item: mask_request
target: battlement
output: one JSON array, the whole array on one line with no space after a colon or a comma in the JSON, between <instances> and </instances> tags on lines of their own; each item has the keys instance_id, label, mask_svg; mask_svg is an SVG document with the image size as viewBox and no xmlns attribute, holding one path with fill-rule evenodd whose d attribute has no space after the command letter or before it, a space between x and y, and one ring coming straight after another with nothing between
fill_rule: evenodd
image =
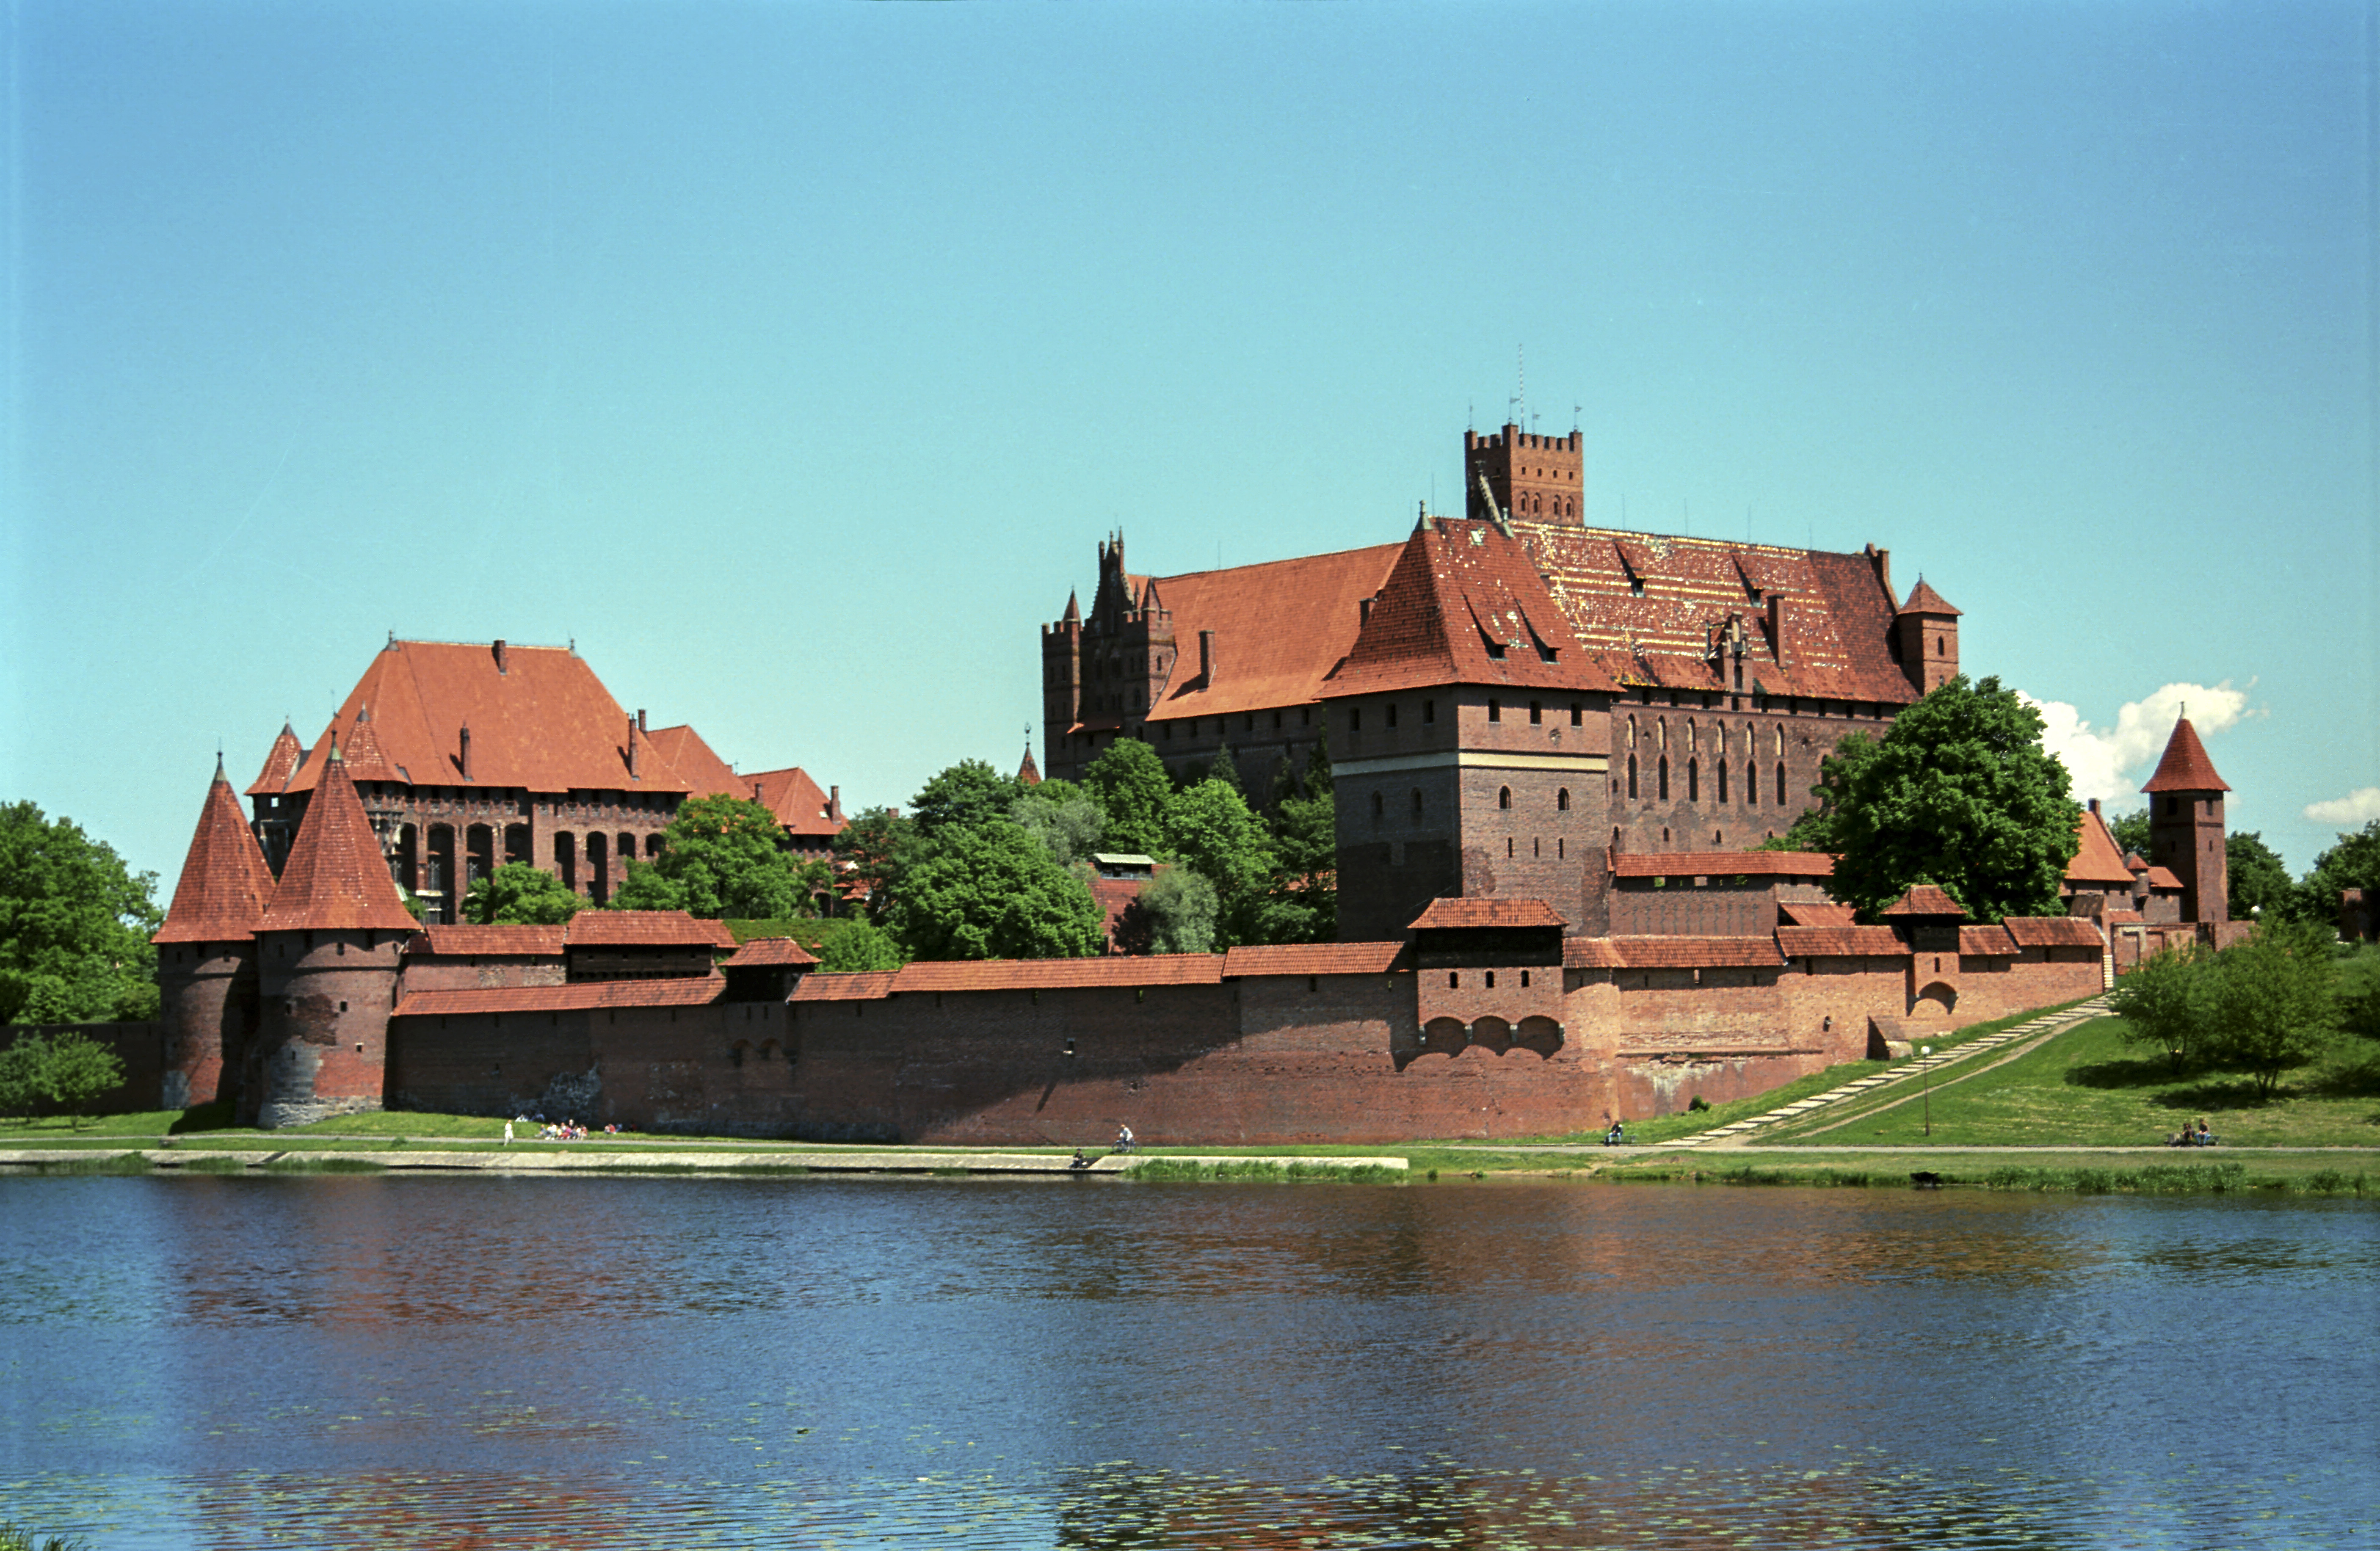
<instances>
[{"instance_id":1,"label":"battlement","mask_svg":"<svg viewBox=\"0 0 2380 1551\"><path fill-rule=\"evenodd\" d=\"M1466 430L1464 436L1466 508L1475 519L1501 515L1536 521L1583 523L1583 437L1576 430L1563 436L1547 436L1523 430L1509 422L1500 431L1484 435ZM1497 511L1486 510L1491 498Z\"/></svg>"}]
</instances>

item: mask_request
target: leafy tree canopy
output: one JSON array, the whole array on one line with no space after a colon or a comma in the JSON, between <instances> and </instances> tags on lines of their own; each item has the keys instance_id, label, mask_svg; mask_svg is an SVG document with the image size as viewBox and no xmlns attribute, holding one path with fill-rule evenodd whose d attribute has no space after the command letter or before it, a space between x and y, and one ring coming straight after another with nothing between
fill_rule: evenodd
<instances>
[{"instance_id":1,"label":"leafy tree canopy","mask_svg":"<svg viewBox=\"0 0 2380 1551\"><path fill-rule=\"evenodd\" d=\"M589 903L554 876L527 862L510 862L471 883L462 903L465 919L476 925L516 924L554 925L563 923Z\"/></svg>"},{"instance_id":2,"label":"leafy tree canopy","mask_svg":"<svg viewBox=\"0 0 2380 1551\"><path fill-rule=\"evenodd\" d=\"M1015 778L1001 774L982 759L965 759L938 773L912 798L911 816L918 830L929 839L953 827L974 827L992 818L1006 818L1023 789Z\"/></svg>"},{"instance_id":3,"label":"leafy tree canopy","mask_svg":"<svg viewBox=\"0 0 2380 1551\"><path fill-rule=\"evenodd\" d=\"M1154 750L1142 741L1120 739L1097 757L1084 772L1084 786L1098 802L1105 816L1105 844L1114 851L1164 856L1163 821L1166 806L1173 793L1172 782Z\"/></svg>"},{"instance_id":4,"label":"leafy tree canopy","mask_svg":"<svg viewBox=\"0 0 2380 1551\"><path fill-rule=\"evenodd\" d=\"M1171 866L1142 889L1135 904L1148 916L1148 940L1144 951L1156 953L1203 953L1214 950L1219 904L1216 889L1204 876L1185 866Z\"/></svg>"},{"instance_id":5,"label":"leafy tree canopy","mask_svg":"<svg viewBox=\"0 0 2380 1551\"><path fill-rule=\"evenodd\" d=\"M2270 1097L2282 1072L2312 1063L2323 1056L2338 1031L2340 1018L2332 929L2315 923L2283 921L2261 924L2249 939L2216 955L2208 963L2203 999L2205 1056L2216 1065L2251 1074L2262 1097Z\"/></svg>"},{"instance_id":6,"label":"leafy tree canopy","mask_svg":"<svg viewBox=\"0 0 2380 1551\"><path fill-rule=\"evenodd\" d=\"M905 870L887 916L888 927L915 957L927 960L1072 957L1097 954L1104 944L1104 914L1085 884L1054 859L1046 847L1007 818L996 815L984 823L943 828L929 854Z\"/></svg>"},{"instance_id":7,"label":"leafy tree canopy","mask_svg":"<svg viewBox=\"0 0 2380 1551\"><path fill-rule=\"evenodd\" d=\"M1232 751L1227 741L1220 745L1216 756L1207 773L1206 779L1220 782L1245 799L1247 793Z\"/></svg>"},{"instance_id":8,"label":"leafy tree canopy","mask_svg":"<svg viewBox=\"0 0 2380 1551\"><path fill-rule=\"evenodd\" d=\"M58 1111L76 1117L78 1128L95 1100L123 1085L126 1074L122 1060L111 1048L78 1031L67 1030L46 1037L25 1036L0 1052L0 1116L21 1117Z\"/></svg>"},{"instance_id":9,"label":"leafy tree canopy","mask_svg":"<svg viewBox=\"0 0 2380 1551\"><path fill-rule=\"evenodd\" d=\"M2235 922L2282 918L2294 913L2300 893L2282 858L2263 841L2258 831L2226 834L2226 854L2228 914Z\"/></svg>"},{"instance_id":10,"label":"leafy tree canopy","mask_svg":"<svg viewBox=\"0 0 2380 1551\"><path fill-rule=\"evenodd\" d=\"M833 842L833 854L846 886L855 883L862 888L865 912L871 922L880 926L892 903L902 870L919 850L920 841L912 819L883 806L866 809L849 819Z\"/></svg>"},{"instance_id":11,"label":"leafy tree canopy","mask_svg":"<svg viewBox=\"0 0 2380 1551\"><path fill-rule=\"evenodd\" d=\"M1085 790L1062 780L1050 780L1026 791L1015 802L1010 813L1014 821L1029 834L1043 843L1061 865L1070 866L1087 861L1101 847L1106 818L1096 800Z\"/></svg>"},{"instance_id":12,"label":"leafy tree canopy","mask_svg":"<svg viewBox=\"0 0 2380 1551\"><path fill-rule=\"evenodd\" d=\"M2199 1050L2204 1026L2204 967L2201 956L2192 946L2168 947L2143 961L2120 978L2107 1000L2122 1022L2121 1036L2128 1044L2143 1045L2167 1057L2177 1074L2189 1068Z\"/></svg>"},{"instance_id":13,"label":"leafy tree canopy","mask_svg":"<svg viewBox=\"0 0 2380 1551\"><path fill-rule=\"evenodd\" d=\"M820 894L831 886L832 873L822 863L802 861L783 848L782 829L764 804L726 795L694 798L682 806L664 833L665 848L659 860L629 864L627 879L611 901L614 909L682 909L700 918L815 916Z\"/></svg>"},{"instance_id":14,"label":"leafy tree canopy","mask_svg":"<svg viewBox=\"0 0 2380 1551\"><path fill-rule=\"evenodd\" d=\"M148 939L162 922L153 873L133 873L109 845L91 838L68 818L47 821L37 805L27 801L0 806L0 1023L33 1024L143 1020L155 1017L159 1004L154 980L155 951Z\"/></svg>"},{"instance_id":15,"label":"leafy tree canopy","mask_svg":"<svg viewBox=\"0 0 2380 1551\"><path fill-rule=\"evenodd\" d=\"M1213 885L1219 901L1218 947L1266 941L1265 905L1273 879L1275 857L1270 835L1236 789L1219 780L1210 779L1172 795L1163 813L1163 834L1169 851Z\"/></svg>"},{"instance_id":16,"label":"leafy tree canopy","mask_svg":"<svg viewBox=\"0 0 2380 1551\"><path fill-rule=\"evenodd\" d=\"M2145 859L2151 854L2151 815L2149 809L2144 807L2116 816L2107 821L2110 831L2119 850L2128 855L2135 854Z\"/></svg>"},{"instance_id":17,"label":"leafy tree canopy","mask_svg":"<svg viewBox=\"0 0 2380 1551\"><path fill-rule=\"evenodd\" d=\"M897 940L890 933L861 919L841 919L829 923L823 934L818 953L820 972L847 973L894 970L906 962Z\"/></svg>"},{"instance_id":18,"label":"leafy tree canopy","mask_svg":"<svg viewBox=\"0 0 2380 1551\"><path fill-rule=\"evenodd\" d=\"M1960 674L1901 712L1881 739L1851 733L1821 765L1818 808L1803 816L1789 833L1797 849L1829 851L1839 855L1830 890L1869 919L1919 881L1940 885L1977 920L2059 913L2059 884L2077 846L2077 808L2065 766L2041 746L2042 717L1994 676L1973 684Z\"/></svg>"},{"instance_id":19,"label":"leafy tree canopy","mask_svg":"<svg viewBox=\"0 0 2380 1551\"><path fill-rule=\"evenodd\" d=\"M2341 891L2351 888L2363 888L2367 901L2380 895L2380 819L2374 819L2353 833L2338 834L2336 844L2320 854L2301 885L2300 913L2308 920L2335 923L2338 915Z\"/></svg>"}]
</instances>

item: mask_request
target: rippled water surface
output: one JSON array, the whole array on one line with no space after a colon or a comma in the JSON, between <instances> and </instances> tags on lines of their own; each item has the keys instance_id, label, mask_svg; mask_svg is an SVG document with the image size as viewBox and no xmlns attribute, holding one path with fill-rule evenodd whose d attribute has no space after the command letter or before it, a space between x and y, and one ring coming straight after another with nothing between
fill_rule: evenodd
<instances>
[{"instance_id":1,"label":"rippled water surface","mask_svg":"<svg viewBox=\"0 0 2380 1551\"><path fill-rule=\"evenodd\" d=\"M354 1177L0 1180L0 1518L88 1533L98 1547L868 1545L960 1547L2336 1546L2380 1545L2380 1212L2361 1205L1500 1183L1401 1187L1128 1185L1110 1181L503 1180Z\"/></svg>"}]
</instances>

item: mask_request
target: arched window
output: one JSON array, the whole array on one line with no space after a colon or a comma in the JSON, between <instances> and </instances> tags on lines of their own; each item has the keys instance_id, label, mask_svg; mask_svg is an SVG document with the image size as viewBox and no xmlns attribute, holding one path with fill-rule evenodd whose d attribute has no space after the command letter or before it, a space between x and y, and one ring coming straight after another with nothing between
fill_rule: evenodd
<instances>
[{"instance_id":1,"label":"arched window","mask_svg":"<svg viewBox=\"0 0 2380 1551\"><path fill-rule=\"evenodd\" d=\"M1746 766L1744 800L1747 806L1757 806L1758 802L1757 771L1756 763L1748 760Z\"/></svg>"},{"instance_id":2,"label":"arched window","mask_svg":"<svg viewBox=\"0 0 2380 1551\"><path fill-rule=\"evenodd\" d=\"M1716 764L1717 792L1717 800L1721 803L1728 801L1729 788L1728 767L1723 757Z\"/></svg>"},{"instance_id":3,"label":"arched window","mask_svg":"<svg viewBox=\"0 0 2380 1551\"><path fill-rule=\"evenodd\" d=\"M1384 805L1381 794L1376 792L1370 797L1372 821L1377 825L1383 819Z\"/></svg>"},{"instance_id":4,"label":"arched window","mask_svg":"<svg viewBox=\"0 0 2380 1551\"><path fill-rule=\"evenodd\" d=\"M1686 767L1687 780L1687 800L1691 803L1699 801L1698 776L1698 759L1690 757Z\"/></svg>"},{"instance_id":5,"label":"arched window","mask_svg":"<svg viewBox=\"0 0 2380 1551\"><path fill-rule=\"evenodd\" d=\"M1637 719L1632 713L1628 722L1628 745L1632 750L1636 746L1638 739Z\"/></svg>"},{"instance_id":6,"label":"arched window","mask_svg":"<svg viewBox=\"0 0 2380 1551\"><path fill-rule=\"evenodd\" d=\"M1665 754L1658 759L1658 795L1659 800L1667 801L1670 795L1669 763Z\"/></svg>"},{"instance_id":7,"label":"arched window","mask_svg":"<svg viewBox=\"0 0 2380 1551\"><path fill-rule=\"evenodd\" d=\"M1633 800L1639 797L1638 761L1633 753L1628 757L1627 767L1627 796Z\"/></svg>"},{"instance_id":8,"label":"arched window","mask_svg":"<svg viewBox=\"0 0 2380 1551\"><path fill-rule=\"evenodd\" d=\"M1658 748L1665 752L1667 747L1667 723L1665 717L1657 720L1657 744Z\"/></svg>"},{"instance_id":9,"label":"arched window","mask_svg":"<svg viewBox=\"0 0 2380 1551\"><path fill-rule=\"evenodd\" d=\"M1418 789L1413 789L1411 795L1412 811L1415 818L1418 819L1424 815L1424 804L1422 794Z\"/></svg>"},{"instance_id":10,"label":"arched window","mask_svg":"<svg viewBox=\"0 0 2380 1551\"><path fill-rule=\"evenodd\" d=\"M1512 806L1512 794L1509 787L1500 788L1499 802L1500 810L1509 810Z\"/></svg>"},{"instance_id":11,"label":"arched window","mask_svg":"<svg viewBox=\"0 0 2380 1551\"><path fill-rule=\"evenodd\" d=\"M1786 771L1783 762L1779 761L1775 768L1775 801L1781 805L1787 802Z\"/></svg>"},{"instance_id":12,"label":"arched window","mask_svg":"<svg viewBox=\"0 0 2380 1551\"><path fill-rule=\"evenodd\" d=\"M1557 803L1557 811L1568 812L1571 806L1571 794L1566 787L1558 791Z\"/></svg>"},{"instance_id":13,"label":"arched window","mask_svg":"<svg viewBox=\"0 0 2380 1551\"><path fill-rule=\"evenodd\" d=\"M1690 753L1695 752L1698 748L1698 731L1697 724L1693 719L1689 719L1686 724L1687 733L1687 746Z\"/></svg>"}]
</instances>

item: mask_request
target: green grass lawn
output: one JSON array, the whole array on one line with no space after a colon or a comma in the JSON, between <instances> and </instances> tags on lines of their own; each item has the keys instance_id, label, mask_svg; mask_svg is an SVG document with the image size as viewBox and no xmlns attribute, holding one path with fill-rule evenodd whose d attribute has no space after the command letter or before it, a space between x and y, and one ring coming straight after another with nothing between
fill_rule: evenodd
<instances>
[{"instance_id":1,"label":"green grass lawn","mask_svg":"<svg viewBox=\"0 0 2380 1551\"><path fill-rule=\"evenodd\" d=\"M1945 1184L2006 1191L2087 1194L2183 1194L2265 1193L2370 1199L2380 1191L2380 1167L2360 1157L2316 1154L2194 1152L2112 1155L2044 1149L2014 1157L1932 1152L1913 1147L1810 1155L1704 1152L1663 1155L1613 1166L1597 1176L1604 1181L1625 1182L1910 1188L1913 1172L1932 1172Z\"/></svg>"},{"instance_id":2,"label":"green grass lawn","mask_svg":"<svg viewBox=\"0 0 2380 1551\"><path fill-rule=\"evenodd\" d=\"M1957 1069L1937 1075L1929 1098L1920 1103L1897 1085L1885 1096L1864 1098L1759 1133L1752 1146L1801 1144L1911 1147L1931 1145L2135 1146L2158 1144L2188 1121L2205 1117L2224 1146L2380 1146L2380 1044L2344 1037L2328 1061L2293 1075L2270 1102L2259 1103L2252 1082L2235 1074L2198 1072L2176 1078L2163 1062L2122 1043L2120 1019L2094 1019L2014 1060L1962 1077ZM1927 1108L1933 1123L1930 1139L1924 1130Z\"/></svg>"}]
</instances>

